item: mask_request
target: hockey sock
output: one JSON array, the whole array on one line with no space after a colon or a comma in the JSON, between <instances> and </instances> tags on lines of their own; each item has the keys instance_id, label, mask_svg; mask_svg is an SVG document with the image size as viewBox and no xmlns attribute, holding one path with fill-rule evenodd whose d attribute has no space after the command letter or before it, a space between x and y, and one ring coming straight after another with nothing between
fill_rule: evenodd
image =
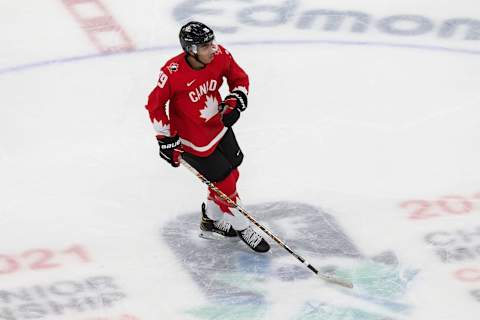
<instances>
[{"instance_id":1,"label":"hockey sock","mask_svg":"<svg viewBox=\"0 0 480 320\"><path fill-rule=\"evenodd\" d=\"M238 198L238 194L236 188L236 184L239 177L239 173L238 169L234 169L225 179L219 182L214 182L215 186L219 189L225 194L232 200L236 202ZM220 208L222 212L231 214L230 205L219 197L213 190L209 190L209 194L208 199L216 203Z\"/></svg>"},{"instance_id":2,"label":"hockey sock","mask_svg":"<svg viewBox=\"0 0 480 320\"><path fill-rule=\"evenodd\" d=\"M220 212L224 213L223 219L227 222L231 224L235 230L243 230L247 228L250 224L247 218L245 218L237 209L232 209L230 205L219 197L214 191L210 190L208 198L209 209L212 209L212 217L214 211ZM224 193L229 196L229 198L237 203L241 203L236 189L236 184L239 177L239 173L238 169L234 169L227 178L222 181L214 183L216 184L214 185ZM212 208L217 205L218 211Z\"/></svg>"}]
</instances>

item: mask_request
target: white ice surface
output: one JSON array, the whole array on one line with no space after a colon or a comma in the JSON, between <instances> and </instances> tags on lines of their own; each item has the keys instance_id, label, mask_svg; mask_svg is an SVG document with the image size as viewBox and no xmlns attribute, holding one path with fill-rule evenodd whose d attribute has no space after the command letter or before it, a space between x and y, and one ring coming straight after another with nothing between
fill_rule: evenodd
<instances>
[{"instance_id":1,"label":"white ice surface","mask_svg":"<svg viewBox=\"0 0 480 320\"><path fill-rule=\"evenodd\" d=\"M359 270L381 252L393 251L399 262L391 271L401 278L409 272L415 276L399 282L407 287L394 297L376 296L359 300L309 277L282 282L282 278L261 274L262 312L249 314L250 319L395 319L476 320L480 318L480 76L480 48L477 41L445 40L437 37L390 37L373 30L364 36L346 32L307 31L296 28L294 21L275 27L254 27L239 23L237 13L248 5L279 5L274 1L205 1L201 6L225 10L218 20L202 15L208 23L240 27L232 34L217 32L218 41L226 46L251 77L250 106L234 129L245 154L238 189L246 207L269 203L299 203L319 208L332 216L365 259L323 259L295 242L295 249L315 265L347 264L347 270ZM171 14L180 1L103 1L131 38L138 51L102 56L60 1L0 1L0 92L0 319L29 319L27 311L19 312L24 304L37 303L45 308L48 299L5 296L26 287L46 286L98 276L110 277L125 296L110 306L80 311L71 306L62 312L30 312L31 318L62 319L244 319L250 305L230 304L212 298L206 287L195 282L186 265L211 262L179 258L178 251L202 255L195 247L173 248L161 233L175 220L198 212L207 189L185 168L172 169L159 158L153 132L144 106L148 94L156 82L160 65L180 51L175 39L180 24ZM365 11L379 18L399 14L419 14L439 22L452 17L480 18L480 8L475 1L390 1L371 1L360 4L352 1L296 1L295 21L301 12L315 8ZM450 248L468 247L473 253L462 260L442 262L433 245L426 242L427 235L437 232L438 241L455 241ZM405 208L401 204L411 200L428 200L428 211L439 216L417 220L408 218L420 205L411 203ZM196 238L198 218L184 220L186 231L203 250L211 251L215 245ZM287 244L298 234L288 231L288 221L269 221L267 212L258 219L281 230ZM239 285L256 285L257 271L240 275L234 266L221 272L234 278L251 277ZM373 303L372 297L407 305L409 311L395 311ZM450 214L442 205L461 211L464 205L457 200L441 201L445 196L460 196L472 206L463 214ZM64 250L80 245L89 255L88 263ZM281 256L273 263L303 267L291 256ZM361 313L335 313L334 308L353 308ZM227 314L215 313L212 305L232 310ZM468 282L457 277L461 270L468 270ZM272 241L272 256L283 250ZM234 253L242 248L242 243L230 244ZM225 292L226 301L235 301Z\"/></svg>"}]
</instances>

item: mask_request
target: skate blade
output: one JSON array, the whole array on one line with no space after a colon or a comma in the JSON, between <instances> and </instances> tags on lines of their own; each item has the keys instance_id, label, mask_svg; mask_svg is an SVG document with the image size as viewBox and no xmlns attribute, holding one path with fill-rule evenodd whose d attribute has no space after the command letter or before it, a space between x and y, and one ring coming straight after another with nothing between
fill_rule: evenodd
<instances>
[{"instance_id":1,"label":"skate blade","mask_svg":"<svg viewBox=\"0 0 480 320\"><path fill-rule=\"evenodd\" d=\"M216 233L212 232L205 231L201 231L198 236L201 238L208 240L214 240L219 241L217 240L226 241L238 240L240 238L236 237L226 237Z\"/></svg>"}]
</instances>

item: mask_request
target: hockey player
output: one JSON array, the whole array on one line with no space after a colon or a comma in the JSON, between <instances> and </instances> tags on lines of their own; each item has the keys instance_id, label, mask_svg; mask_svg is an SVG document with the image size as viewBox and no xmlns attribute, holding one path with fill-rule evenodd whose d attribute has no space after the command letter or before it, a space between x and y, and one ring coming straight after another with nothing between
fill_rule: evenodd
<instances>
[{"instance_id":1,"label":"hockey player","mask_svg":"<svg viewBox=\"0 0 480 320\"><path fill-rule=\"evenodd\" d=\"M203 23L191 21L180 28L179 39L183 52L167 61L161 69L157 85L149 95L147 109L156 134L160 149L160 157L177 168L181 157L234 201L240 203L236 187L239 176L238 166L242 163L243 155L235 137L232 127L239 119L242 112L247 108L248 100L249 79L246 73L235 61L232 56L224 47L216 44L214 32ZM200 228L205 231L214 232L226 237L238 237L256 252L267 252L270 246L239 211L231 207L210 189L206 202L202 204ZM230 93L222 100L219 90L225 77Z\"/></svg>"}]
</instances>

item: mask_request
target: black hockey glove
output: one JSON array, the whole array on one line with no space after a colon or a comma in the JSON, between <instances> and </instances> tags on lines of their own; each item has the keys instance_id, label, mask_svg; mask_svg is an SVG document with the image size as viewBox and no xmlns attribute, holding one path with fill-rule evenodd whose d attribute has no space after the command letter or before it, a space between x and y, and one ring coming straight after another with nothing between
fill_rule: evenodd
<instances>
[{"instance_id":1,"label":"black hockey glove","mask_svg":"<svg viewBox=\"0 0 480 320\"><path fill-rule=\"evenodd\" d=\"M178 167L180 164L180 156L183 151L181 145L178 135L173 137L169 137L157 138L159 145L160 150L159 153L161 158L165 160L169 163L174 167Z\"/></svg>"},{"instance_id":2,"label":"black hockey glove","mask_svg":"<svg viewBox=\"0 0 480 320\"><path fill-rule=\"evenodd\" d=\"M222 116L222 121L225 127L232 127L238 120L240 116L240 112L236 107L235 109L224 112L224 113Z\"/></svg>"},{"instance_id":3,"label":"black hockey glove","mask_svg":"<svg viewBox=\"0 0 480 320\"><path fill-rule=\"evenodd\" d=\"M222 115L222 121L225 127L230 127L234 125L238 120L240 116L240 113L246 109L248 104L248 100L247 95L243 92L239 90L234 90L225 97L224 101L220 104L219 108Z\"/></svg>"}]
</instances>

